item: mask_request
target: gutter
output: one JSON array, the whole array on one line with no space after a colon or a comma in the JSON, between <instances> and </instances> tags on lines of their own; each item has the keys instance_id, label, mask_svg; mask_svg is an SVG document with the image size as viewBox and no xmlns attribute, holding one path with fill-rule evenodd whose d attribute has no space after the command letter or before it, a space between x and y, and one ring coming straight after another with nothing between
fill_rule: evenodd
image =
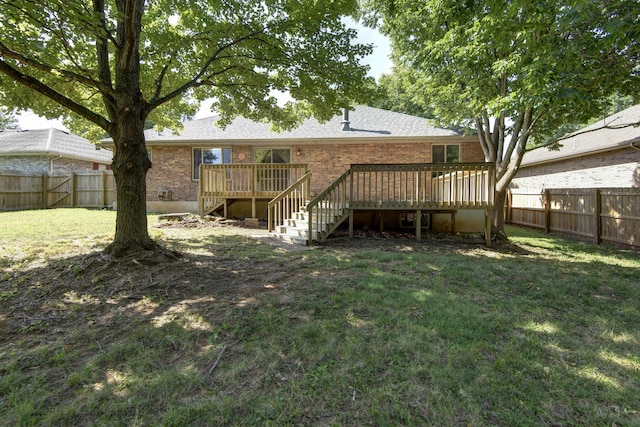
<instances>
[{"instance_id":1,"label":"gutter","mask_svg":"<svg viewBox=\"0 0 640 427\"><path fill-rule=\"evenodd\" d=\"M536 166L549 163L554 163L559 161L563 161L569 159L578 158L590 155L600 154L622 149L627 146L627 141L624 141L612 146L607 147L595 150L587 151L576 153L569 154L562 156L549 158L541 160L532 161L525 164L524 161L520 166L520 168L527 167ZM629 146L637 150L640 150L640 139L635 140L631 142L630 141Z\"/></svg>"}]
</instances>

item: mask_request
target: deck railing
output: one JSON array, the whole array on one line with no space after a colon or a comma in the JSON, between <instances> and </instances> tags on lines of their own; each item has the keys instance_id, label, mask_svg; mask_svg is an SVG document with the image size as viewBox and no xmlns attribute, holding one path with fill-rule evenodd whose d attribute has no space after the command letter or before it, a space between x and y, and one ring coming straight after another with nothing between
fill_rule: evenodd
<instances>
[{"instance_id":1,"label":"deck railing","mask_svg":"<svg viewBox=\"0 0 640 427\"><path fill-rule=\"evenodd\" d=\"M267 199L275 197L307 173L307 165L303 164L228 164L216 165L200 164L199 207L201 216L208 213L222 205L226 200L243 198L248 199Z\"/></svg>"},{"instance_id":2,"label":"deck railing","mask_svg":"<svg viewBox=\"0 0 640 427\"><path fill-rule=\"evenodd\" d=\"M310 240L321 240L330 233L344 221L348 215L349 199L349 179L352 175L352 170L347 170L328 187L307 204L306 208L309 214L308 229L308 235Z\"/></svg>"},{"instance_id":3,"label":"deck railing","mask_svg":"<svg viewBox=\"0 0 640 427\"><path fill-rule=\"evenodd\" d=\"M489 208L493 206L495 185L495 165L488 163L433 163L431 164L391 164L387 165L363 164L351 165L350 200L349 207L353 209L382 209L399 210L408 209L475 208Z\"/></svg>"},{"instance_id":4,"label":"deck railing","mask_svg":"<svg viewBox=\"0 0 640 427\"><path fill-rule=\"evenodd\" d=\"M292 214L301 210L305 205L309 199L310 189L311 172L307 172L304 176L294 183L268 203L267 211L268 215L267 221L268 225L268 231L273 231L276 224L283 224L286 219L290 218Z\"/></svg>"},{"instance_id":5,"label":"deck railing","mask_svg":"<svg viewBox=\"0 0 640 427\"><path fill-rule=\"evenodd\" d=\"M491 163L431 163L427 164L353 164L346 172L306 205L309 217L309 235L311 240L322 240L356 210L414 210L418 213L426 211L446 211L454 215L457 209L471 208L489 210L493 207L495 194L495 165ZM275 165L253 164L234 165L200 165L200 214L207 213L224 205L226 214L226 204L229 199L252 199L255 218L255 199L272 199L268 206L269 229L281 224L306 202L310 187L310 174L306 175L307 166L303 164L283 164ZM486 228L490 227L487 221Z\"/></svg>"}]
</instances>

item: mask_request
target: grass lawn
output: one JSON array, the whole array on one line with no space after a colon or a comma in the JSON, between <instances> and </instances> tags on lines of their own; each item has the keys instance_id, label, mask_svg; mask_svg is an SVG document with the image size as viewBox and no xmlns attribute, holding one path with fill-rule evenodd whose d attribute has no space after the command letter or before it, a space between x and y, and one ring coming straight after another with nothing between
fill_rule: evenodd
<instances>
[{"instance_id":1,"label":"grass lawn","mask_svg":"<svg viewBox=\"0 0 640 427\"><path fill-rule=\"evenodd\" d=\"M410 426L512 426L545 425L640 426L640 254L606 246L600 247L515 228L507 229L512 241L487 249L479 237L408 239L333 239L307 250L287 250L235 233L232 228L182 224L160 227L152 215L149 220L152 236L185 256L170 264L112 263L90 255L110 243L116 221L114 212L76 209L0 213L0 425L209 426L213 425Z\"/></svg>"}]
</instances>

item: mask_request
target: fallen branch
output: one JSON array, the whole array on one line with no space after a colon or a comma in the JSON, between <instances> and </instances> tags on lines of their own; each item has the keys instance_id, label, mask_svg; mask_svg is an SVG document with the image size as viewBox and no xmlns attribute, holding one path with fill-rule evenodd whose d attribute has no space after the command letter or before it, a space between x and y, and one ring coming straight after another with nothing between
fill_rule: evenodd
<instances>
[{"instance_id":1,"label":"fallen branch","mask_svg":"<svg viewBox=\"0 0 640 427\"><path fill-rule=\"evenodd\" d=\"M208 371L209 376L216 368L221 360L222 356L230 344L226 343L225 344L219 353L218 356L215 361L212 365L208 370Z\"/></svg>"}]
</instances>

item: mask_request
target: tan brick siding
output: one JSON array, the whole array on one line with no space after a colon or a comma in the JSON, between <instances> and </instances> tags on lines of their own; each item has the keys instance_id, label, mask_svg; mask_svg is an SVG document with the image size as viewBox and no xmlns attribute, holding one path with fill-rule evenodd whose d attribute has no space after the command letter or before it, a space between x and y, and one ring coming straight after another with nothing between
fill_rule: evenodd
<instances>
[{"instance_id":1,"label":"tan brick siding","mask_svg":"<svg viewBox=\"0 0 640 427\"><path fill-rule=\"evenodd\" d=\"M48 173L49 163L48 158L39 156L2 156L0 159L0 171L7 173L34 174Z\"/></svg>"},{"instance_id":2,"label":"tan brick siding","mask_svg":"<svg viewBox=\"0 0 640 427\"><path fill-rule=\"evenodd\" d=\"M30 174L40 174L50 172L54 174L65 174L73 172L87 172L93 170L93 162L79 160L67 158L54 157L53 159L43 156L2 156L0 159L0 171L13 173ZM106 165L101 165L101 170L106 169Z\"/></svg>"},{"instance_id":3,"label":"tan brick siding","mask_svg":"<svg viewBox=\"0 0 640 427\"><path fill-rule=\"evenodd\" d=\"M171 200L197 200L197 196L198 186L197 181L192 180L192 170L191 166L192 158L192 151L191 147L152 147L152 167L147 173L147 200L160 200L158 196L158 191L169 191L171 195Z\"/></svg>"},{"instance_id":4,"label":"tan brick siding","mask_svg":"<svg viewBox=\"0 0 640 427\"><path fill-rule=\"evenodd\" d=\"M89 172L95 170L93 169L94 163L92 162L79 160L66 158L58 158L53 160L53 168L52 173L62 173L62 174L74 172ZM106 166L102 166L99 170L103 170L106 169Z\"/></svg>"},{"instance_id":5,"label":"tan brick siding","mask_svg":"<svg viewBox=\"0 0 640 427\"><path fill-rule=\"evenodd\" d=\"M511 184L511 188L517 188L529 190L541 190L545 188L596 188L619 187L640 187L640 151L629 148L620 150L570 159L534 166L520 168Z\"/></svg>"},{"instance_id":6,"label":"tan brick siding","mask_svg":"<svg viewBox=\"0 0 640 427\"><path fill-rule=\"evenodd\" d=\"M312 183L312 191L317 193L324 189L349 168L351 164L382 164L405 163L430 163L432 159L431 142L417 143L408 143L382 144L378 143L315 145L292 146L292 163L307 163L313 174ZM461 144L460 157L460 162L479 162L484 161L482 150L477 143L466 142ZM478 145L477 150L473 145ZM295 154L300 150L300 155Z\"/></svg>"},{"instance_id":7,"label":"tan brick siding","mask_svg":"<svg viewBox=\"0 0 640 427\"><path fill-rule=\"evenodd\" d=\"M350 164L363 163L431 163L432 142L405 142L401 143L375 142L338 144L328 142L315 144L303 143L291 145L291 163L306 163L313 174L312 183L312 191L317 193L321 191L349 168ZM159 200L157 193L161 190L170 190L174 201L197 201L198 182L191 179L192 147L167 147L153 146L152 151L153 166L147 174L147 200ZM482 149L476 140L460 143L460 162L484 162ZM232 163L251 163L253 159L253 147L248 145L232 147ZM259 148L286 148L281 143ZM220 148L226 147L220 144Z\"/></svg>"}]
</instances>

